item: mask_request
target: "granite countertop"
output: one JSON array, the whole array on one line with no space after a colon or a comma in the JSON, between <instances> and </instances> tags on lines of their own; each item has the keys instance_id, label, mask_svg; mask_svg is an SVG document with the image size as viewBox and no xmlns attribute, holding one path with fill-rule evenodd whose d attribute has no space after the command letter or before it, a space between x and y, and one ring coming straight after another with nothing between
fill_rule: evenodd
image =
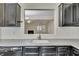
<instances>
[{"instance_id":1,"label":"granite countertop","mask_svg":"<svg viewBox=\"0 0 79 59\"><path fill-rule=\"evenodd\" d=\"M0 40L0 46L58 46L63 45L61 46L65 45L69 45L70 47L70 45L75 47L78 48L79 48L79 40L78 39L70 40L72 39L68 40L64 39L65 40L61 39L57 39L47 40L32 40L18 39L10 39L12 40L8 39L4 40L6 39L2 40L4 39ZM43 41L43 42L42 43L42 41Z\"/></svg>"}]
</instances>

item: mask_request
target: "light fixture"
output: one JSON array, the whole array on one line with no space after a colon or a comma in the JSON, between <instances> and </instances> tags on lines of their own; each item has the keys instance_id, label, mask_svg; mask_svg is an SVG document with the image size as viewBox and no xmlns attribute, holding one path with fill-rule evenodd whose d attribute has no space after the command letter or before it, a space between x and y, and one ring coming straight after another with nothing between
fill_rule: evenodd
<instances>
[{"instance_id":1,"label":"light fixture","mask_svg":"<svg viewBox=\"0 0 79 59\"><path fill-rule=\"evenodd\" d=\"M27 20L28 25L30 22L31 24L31 20Z\"/></svg>"}]
</instances>

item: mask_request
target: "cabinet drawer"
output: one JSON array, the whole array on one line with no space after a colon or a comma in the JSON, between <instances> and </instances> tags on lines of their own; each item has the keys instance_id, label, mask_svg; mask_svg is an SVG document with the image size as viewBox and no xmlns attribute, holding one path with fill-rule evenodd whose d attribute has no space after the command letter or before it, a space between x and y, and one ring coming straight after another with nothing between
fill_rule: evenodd
<instances>
[{"instance_id":1,"label":"cabinet drawer","mask_svg":"<svg viewBox=\"0 0 79 59\"><path fill-rule=\"evenodd\" d=\"M38 53L39 48L37 47L24 47L23 50L23 52L30 53Z\"/></svg>"},{"instance_id":2,"label":"cabinet drawer","mask_svg":"<svg viewBox=\"0 0 79 59\"><path fill-rule=\"evenodd\" d=\"M24 53L23 56L39 56L39 54L37 53Z\"/></svg>"},{"instance_id":3,"label":"cabinet drawer","mask_svg":"<svg viewBox=\"0 0 79 59\"><path fill-rule=\"evenodd\" d=\"M21 47L0 47L0 51L10 50L17 51L21 50L23 48Z\"/></svg>"},{"instance_id":4,"label":"cabinet drawer","mask_svg":"<svg viewBox=\"0 0 79 59\"><path fill-rule=\"evenodd\" d=\"M65 47L61 46L63 47L58 47L58 49L68 49L70 47Z\"/></svg>"},{"instance_id":5,"label":"cabinet drawer","mask_svg":"<svg viewBox=\"0 0 79 59\"><path fill-rule=\"evenodd\" d=\"M63 53L59 53L58 56L69 56L69 54Z\"/></svg>"},{"instance_id":6,"label":"cabinet drawer","mask_svg":"<svg viewBox=\"0 0 79 59\"><path fill-rule=\"evenodd\" d=\"M68 53L68 51L58 51L58 53Z\"/></svg>"},{"instance_id":7,"label":"cabinet drawer","mask_svg":"<svg viewBox=\"0 0 79 59\"><path fill-rule=\"evenodd\" d=\"M58 47L58 51L65 51L69 50L69 47Z\"/></svg>"},{"instance_id":8,"label":"cabinet drawer","mask_svg":"<svg viewBox=\"0 0 79 59\"><path fill-rule=\"evenodd\" d=\"M43 53L42 52L42 56L56 56L56 53L52 54L53 53L45 53L47 54Z\"/></svg>"},{"instance_id":9,"label":"cabinet drawer","mask_svg":"<svg viewBox=\"0 0 79 59\"><path fill-rule=\"evenodd\" d=\"M56 47L41 47L41 52L44 53L56 53Z\"/></svg>"}]
</instances>

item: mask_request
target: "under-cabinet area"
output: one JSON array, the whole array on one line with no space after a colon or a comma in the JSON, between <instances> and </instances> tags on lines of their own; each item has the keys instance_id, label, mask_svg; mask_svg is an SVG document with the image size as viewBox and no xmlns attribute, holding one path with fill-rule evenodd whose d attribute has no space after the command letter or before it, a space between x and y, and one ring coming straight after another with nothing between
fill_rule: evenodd
<instances>
[{"instance_id":1,"label":"under-cabinet area","mask_svg":"<svg viewBox=\"0 0 79 59\"><path fill-rule=\"evenodd\" d=\"M4 47L6 46L1 46L0 49L0 55L3 56L79 56L79 49L76 48L71 46L12 46Z\"/></svg>"}]
</instances>

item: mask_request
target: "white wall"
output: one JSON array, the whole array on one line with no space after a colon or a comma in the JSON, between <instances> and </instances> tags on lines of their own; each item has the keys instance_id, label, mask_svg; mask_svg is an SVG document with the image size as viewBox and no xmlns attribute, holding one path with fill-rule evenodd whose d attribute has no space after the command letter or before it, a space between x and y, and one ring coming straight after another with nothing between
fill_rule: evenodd
<instances>
[{"instance_id":1,"label":"white wall","mask_svg":"<svg viewBox=\"0 0 79 59\"><path fill-rule=\"evenodd\" d=\"M54 21L52 19L52 21L48 23L48 34L54 34Z\"/></svg>"},{"instance_id":2,"label":"white wall","mask_svg":"<svg viewBox=\"0 0 79 59\"><path fill-rule=\"evenodd\" d=\"M50 4L20 4L21 6L21 19L23 22L21 23L21 27L0 27L1 31L1 39L11 39L9 38L13 39L11 38L16 39L23 39L21 38L27 39L31 39L29 38L34 39L37 37L37 34L33 35L30 35L24 34L24 8L25 9L54 9L54 5ZM51 7L52 7L53 8L51 8Z\"/></svg>"},{"instance_id":3,"label":"white wall","mask_svg":"<svg viewBox=\"0 0 79 59\"><path fill-rule=\"evenodd\" d=\"M42 38L49 38L47 39L51 38L49 39L55 38L59 37L57 38L61 37L59 38L73 38L71 39L75 38L73 39L79 39L79 27L58 27L58 6L57 8L58 4L54 4L50 3L52 4L48 3L50 4L20 4L21 6L21 19L23 22L22 24L21 22L21 27L17 28L19 27L10 27L12 28L8 27L4 27L6 28L2 27L0 28L1 30L1 38L3 39L7 39L11 37L12 38L13 37L14 38L15 36L15 40L17 37L18 39L22 38L27 39L31 37L32 38L33 37L34 38L38 35L34 35L28 36L29 35L24 35L24 9L55 9L55 14L54 18L55 16L54 23L54 29L55 33L51 35L52 34L48 35L42 35Z\"/></svg>"}]
</instances>

